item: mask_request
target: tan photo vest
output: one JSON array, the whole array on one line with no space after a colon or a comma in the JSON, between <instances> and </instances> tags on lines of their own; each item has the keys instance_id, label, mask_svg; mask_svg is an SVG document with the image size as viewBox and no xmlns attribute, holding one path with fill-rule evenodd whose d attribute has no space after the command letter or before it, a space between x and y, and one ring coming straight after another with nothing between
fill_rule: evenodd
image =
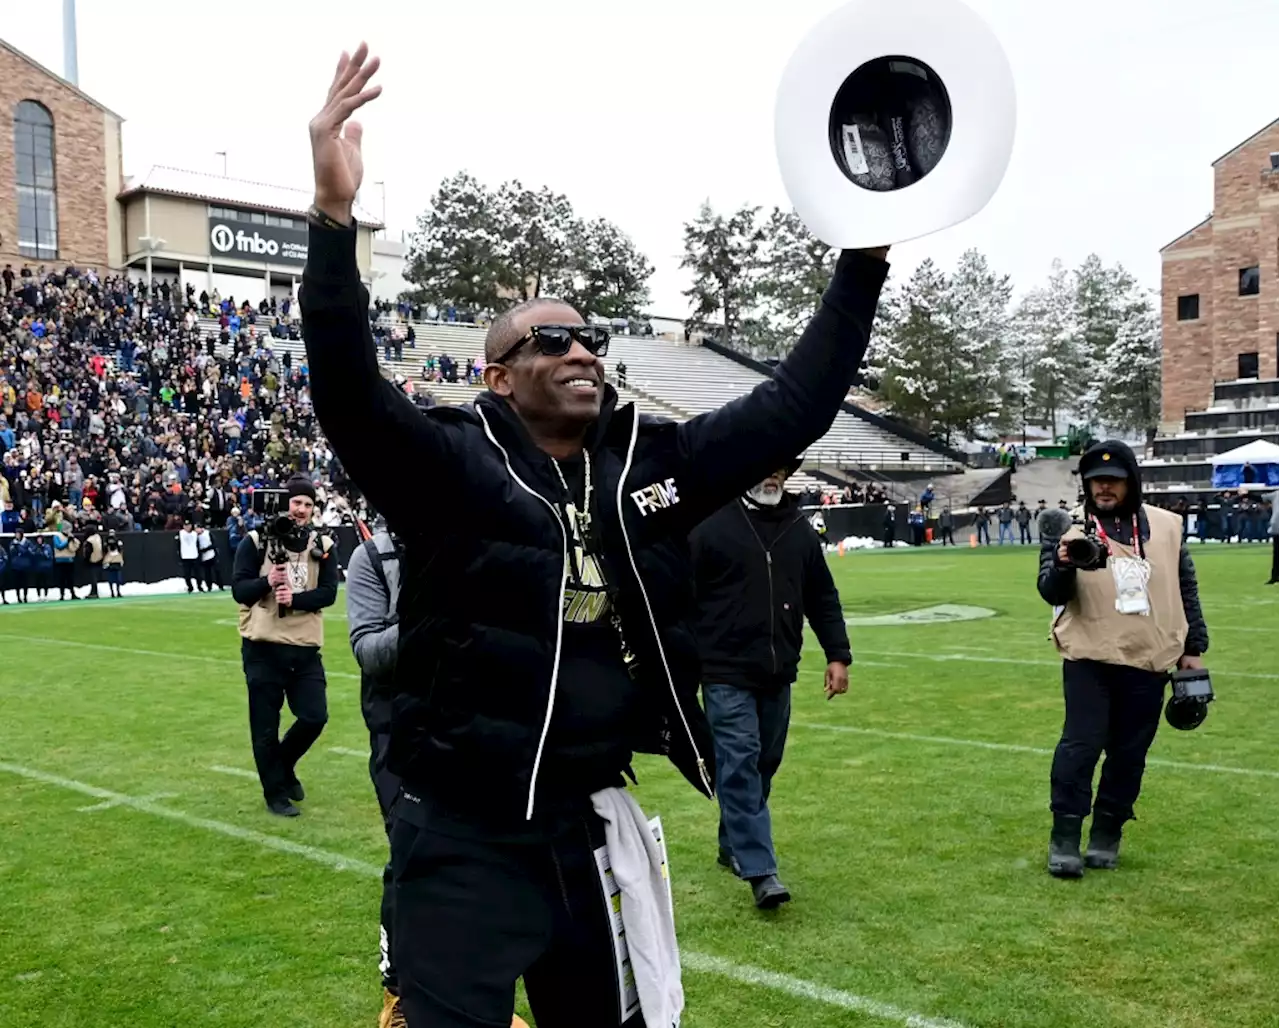
<instances>
[{"instance_id":1,"label":"tan photo vest","mask_svg":"<svg viewBox=\"0 0 1280 1028\"><path fill-rule=\"evenodd\" d=\"M1109 567L1094 571L1077 571L1074 597L1058 612L1052 627L1052 637L1059 652L1068 660L1090 660L1154 671L1168 671L1184 653L1188 629L1179 582L1182 519L1175 514L1143 504L1142 509L1149 524L1150 538L1143 547L1151 571L1148 586L1150 615L1124 614L1117 611L1114 579ZM1112 558L1138 556L1136 549L1111 539ZM1073 526L1062 539L1079 538L1085 534L1079 526Z\"/></svg>"},{"instance_id":2,"label":"tan photo vest","mask_svg":"<svg viewBox=\"0 0 1280 1028\"><path fill-rule=\"evenodd\" d=\"M314 647L323 646L323 613L290 610L281 618L274 590L252 606L239 606L239 632L242 637L255 641ZM316 588L321 564L311 553L316 541L316 532L309 535L306 546L301 553L286 552L291 585L295 593ZM265 578L273 567L266 550L261 545L259 533L255 531L248 536L263 554L259 573ZM331 541L326 536L324 542L326 552L330 549Z\"/></svg>"}]
</instances>

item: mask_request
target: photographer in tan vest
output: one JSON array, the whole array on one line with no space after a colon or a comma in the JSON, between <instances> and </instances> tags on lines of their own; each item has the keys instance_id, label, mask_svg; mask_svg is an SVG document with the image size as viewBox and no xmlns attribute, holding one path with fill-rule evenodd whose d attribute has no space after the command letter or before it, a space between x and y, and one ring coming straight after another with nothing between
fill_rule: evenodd
<instances>
[{"instance_id":1,"label":"photographer in tan vest","mask_svg":"<svg viewBox=\"0 0 1280 1028\"><path fill-rule=\"evenodd\" d=\"M242 640L242 657L248 690L251 737L255 761L268 810L280 816L296 817L305 794L295 772L296 764L320 735L327 720L326 681L319 651L323 643L323 609L335 603L339 576L331 539L311 528L316 493L309 479L297 475L287 482L288 512L269 516L261 528L248 533L236 549L233 578L233 596L240 605L239 630ZM285 699L296 719L282 740L279 736L280 712Z\"/></svg>"},{"instance_id":2,"label":"photographer in tan vest","mask_svg":"<svg viewBox=\"0 0 1280 1028\"><path fill-rule=\"evenodd\" d=\"M1109 441L1093 445L1080 459L1079 471L1086 498L1076 521L1062 511L1045 511L1040 522L1042 544L1038 588L1043 599L1055 607L1052 636L1062 656L1065 722L1051 769L1051 809L1053 818L1047 870L1056 877L1079 878L1087 867L1107 870L1117 865L1122 825L1133 817L1148 752L1157 730L1170 669L1202 668L1209 641L1198 597L1195 568L1184 543L1180 516L1142 503L1140 471L1132 450L1122 442ZM1090 813L1094 769L1105 751L1087 850L1082 860L1080 846L1083 819Z\"/></svg>"}]
</instances>

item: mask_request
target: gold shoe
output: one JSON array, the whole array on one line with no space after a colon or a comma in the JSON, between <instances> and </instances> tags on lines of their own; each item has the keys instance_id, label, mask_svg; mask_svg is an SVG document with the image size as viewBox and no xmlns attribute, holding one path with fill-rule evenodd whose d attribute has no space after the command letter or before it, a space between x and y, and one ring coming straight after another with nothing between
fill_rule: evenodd
<instances>
[{"instance_id":1,"label":"gold shoe","mask_svg":"<svg viewBox=\"0 0 1280 1028\"><path fill-rule=\"evenodd\" d=\"M393 994L384 988L384 1005L379 1017L379 1028L408 1028L407 1020L401 1008L399 996Z\"/></svg>"}]
</instances>

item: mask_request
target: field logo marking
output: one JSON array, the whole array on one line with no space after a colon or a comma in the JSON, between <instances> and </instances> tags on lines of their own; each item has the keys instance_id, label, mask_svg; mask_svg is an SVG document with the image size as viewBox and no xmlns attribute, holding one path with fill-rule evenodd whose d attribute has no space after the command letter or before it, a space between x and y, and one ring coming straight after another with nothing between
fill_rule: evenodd
<instances>
[{"instance_id":1,"label":"field logo marking","mask_svg":"<svg viewBox=\"0 0 1280 1028\"><path fill-rule=\"evenodd\" d=\"M893 626L949 623L987 619L996 616L996 611L986 607L945 603L922 608L894 613L877 615L850 615L845 618L846 625L853 627Z\"/></svg>"}]
</instances>

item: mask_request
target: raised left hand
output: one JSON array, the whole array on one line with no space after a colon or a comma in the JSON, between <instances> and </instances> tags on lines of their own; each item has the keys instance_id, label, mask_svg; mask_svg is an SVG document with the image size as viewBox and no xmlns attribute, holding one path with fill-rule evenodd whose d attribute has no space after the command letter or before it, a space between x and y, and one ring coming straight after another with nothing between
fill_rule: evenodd
<instances>
[{"instance_id":1,"label":"raised left hand","mask_svg":"<svg viewBox=\"0 0 1280 1028\"><path fill-rule=\"evenodd\" d=\"M847 693L849 685L848 672L848 666L841 662L832 662L827 665L824 678L824 685L826 697L829 701L834 695Z\"/></svg>"},{"instance_id":2,"label":"raised left hand","mask_svg":"<svg viewBox=\"0 0 1280 1028\"><path fill-rule=\"evenodd\" d=\"M1192 670L1190 669L1202 670L1205 666L1202 658L1198 656L1184 655L1178 660L1178 666L1180 670Z\"/></svg>"}]
</instances>

